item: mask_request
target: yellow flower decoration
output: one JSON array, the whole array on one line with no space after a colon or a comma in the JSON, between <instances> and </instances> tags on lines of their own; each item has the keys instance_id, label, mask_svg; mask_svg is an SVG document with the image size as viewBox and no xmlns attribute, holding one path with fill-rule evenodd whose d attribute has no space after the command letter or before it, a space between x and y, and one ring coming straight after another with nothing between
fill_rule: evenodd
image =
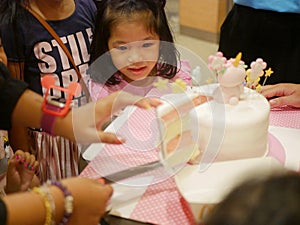
<instances>
[{"instance_id":1,"label":"yellow flower decoration","mask_svg":"<svg viewBox=\"0 0 300 225\"><path fill-rule=\"evenodd\" d=\"M3 140L4 142L8 142L8 137L4 136L3 135Z\"/></svg>"},{"instance_id":2,"label":"yellow flower decoration","mask_svg":"<svg viewBox=\"0 0 300 225\"><path fill-rule=\"evenodd\" d=\"M206 84L209 84L213 83L213 79L210 77L206 80Z\"/></svg>"},{"instance_id":3,"label":"yellow flower decoration","mask_svg":"<svg viewBox=\"0 0 300 225\"><path fill-rule=\"evenodd\" d=\"M158 90L162 90L167 89L168 80L167 79L159 78L158 78L157 82L153 83L153 86L157 88Z\"/></svg>"},{"instance_id":4,"label":"yellow flower decoration","mask_svg":"<svg viewBox=\"0 0 300 225\"><path fill-rule=\"evenodd\" d=\"M256 86L255 90L258 92L260 92L260 91L262 87L260 84Z\"/></svg>"},{"instance_id":5,"label":"yellow flower decoration","mask_svg":"<svg viewBox=\"0 0 300 225\"><path fill-rule=\"evenodd\" d=\"M186 88L186 82L184 82L184 81L180 79L176 79L174 83L172 83L172 89L173 93L181 93L185 92Z\"/></svg>"}]
</instances>

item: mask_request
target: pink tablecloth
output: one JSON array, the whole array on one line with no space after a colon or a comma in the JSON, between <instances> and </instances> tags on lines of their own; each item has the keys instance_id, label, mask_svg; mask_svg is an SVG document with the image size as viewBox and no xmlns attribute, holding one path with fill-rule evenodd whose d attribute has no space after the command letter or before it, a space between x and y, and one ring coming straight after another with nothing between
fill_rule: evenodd
<instances>
[{"instance_id":1,"label":"pink tablecloth","mask_svg":"<svg viewBox=\"0 0 300 225\"><path fill-rule=\"evenodd\" d=\"M300 110L295 108L289 107L284 107L280 108L271 110L270 117L270 125L275 126L285 127L292 128L300 129Z\"/></svg>"},{"instance_id":2,"label":"pink tablecloth","mask_svg":"<svg viewBox=\"0 0 300 225\"><path fill-rule=\"evenodd\" d=\"M89 164L81 174L84 177L96 178L120 169L154 160L157 155L157 150L155 147L155 135L153 135L155 131L155 119L153 111L142 112L143 118L139 112L132 114L129 119L121 128L118 133L127 137L131 137L125 145L105 145L105 151L101 151ZM177 188L173 176L167 179L163 179L155 184L149 186L135 207L130 216L131 219L148 222L155 224L174 225L195 224L191 212L187 203L180 194ZM300 111L292 108L281 108L283 109L272 110L270 116L270 125L300 129Z\"/></svg>"}]
</instances>

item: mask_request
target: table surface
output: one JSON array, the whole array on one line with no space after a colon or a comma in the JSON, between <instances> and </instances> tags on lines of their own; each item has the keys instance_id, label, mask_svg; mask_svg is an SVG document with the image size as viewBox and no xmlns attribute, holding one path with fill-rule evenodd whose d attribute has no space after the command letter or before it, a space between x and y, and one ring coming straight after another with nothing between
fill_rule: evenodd
<instances>
[{"instance_id":1,"label":"table surface","mask_svg":"<svg viewBox=\"0 0 300 225\"><path fill-rule=\"evenodd\" d=\"M159 181L146 186L135 184L130 186L126 183L114 184L115 193L112 199L113 204L112 213L117 214L123 217L145 222L156 224L176 224L196 224L188 204L179 192L176 185L174 177L158 177ZM80 176L92 178L98 178L127 167L143 164L158 159L156 154L152 154L158 150L153 147L156 139L155 130L153 130L152 121L153 112L150 110L142 110L143 120L140 117L140 109L135 109L133 113L130 109L129 119L122 124L115 128L117 133L126 136L127 142L123 145L94 145L93 148L102 148L97 151L96 155L82 172ZM295 145L300 137L300 110L289 107L284 107L270 111L270 132L277 137L286 150L286 162L284 162L284 166L291 169L300 171L300 155L296 151ZM148 183L144 179L143 184Z\"/></svg>"}]
</instances>

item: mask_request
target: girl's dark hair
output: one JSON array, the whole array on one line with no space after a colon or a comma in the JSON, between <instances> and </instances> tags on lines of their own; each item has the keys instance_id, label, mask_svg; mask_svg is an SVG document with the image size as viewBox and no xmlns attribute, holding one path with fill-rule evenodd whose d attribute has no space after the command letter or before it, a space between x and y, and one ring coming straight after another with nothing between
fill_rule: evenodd
<instances>
[{"instance_id":1,"label":"girl's dark hair","mask_svg":"<svg viewBox=\"0 0 300 225\"><path fill-rule=\"evenodd\" d=\"M277 225L300 224L300 173L292 171L288 171L283 174L275 174L264 179L256 179L245 182L234 188L222 202L218 204L212 212L204 222L207 225L255 225Z\"/></svg>"},{"instance_id":2,"label":"girl's dark hair","mask_svg":"<svg viewBox=\"0 0 300 225\"><path fill-rule=\"evenodd\" d=\"M167 0L100 0L97 5L98 9L93 39L91 45L91 59L90 63L94 62L98 59L100 63L96 62L97 66L92 65L89 72L91 75L92 79L98 82L109 85L114 85L120 83L118 76L117 68L115 67L109 54L108 41L111 35L111 30L114 25L120 21L130 18L140 13L148 15L148 21L143 21L148 29L159 36L161 42L160 47L159 57L157 65L157 75L169 79L175 76L177 72L177 63L179 60L179 54L175 46L172 34L169 26L164 8Z\"/></svg>"}]
</instances>

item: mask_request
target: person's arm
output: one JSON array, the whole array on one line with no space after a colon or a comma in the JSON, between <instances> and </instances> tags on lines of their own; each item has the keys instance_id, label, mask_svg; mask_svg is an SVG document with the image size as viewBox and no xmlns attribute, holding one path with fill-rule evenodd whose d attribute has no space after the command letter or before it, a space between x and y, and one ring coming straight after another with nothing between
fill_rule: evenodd
<instances>
[{"instance_id":1,"label":"person's arm","mask_svg":"<svg viewBox=\"0 0 300 225\"><path fill-rule=\"evenodd\" d=\"M262 87L260 93L265 96L269 100L271 108L287 105L295 107L300 108L300 84L284 83L279 83L281 84L271 85L267 85Z\"/></svg>"},{"instance_id":2,"label":"person's arm","mask_svg":"<svg viewBox=\"0 0 300 225\"><path fill-rule=\"evenodd\" d=\"M88 103L87 105L77 108L72 109L65 117L57 117L55 121L53 133L58 136L62 136L76 142L84 144L89 144L95 142L101 142L119 144L124 141L112 133L107 133L102 130L102 126L109 118L113 113L118 111L128 105L135 105L142 108L148 108L159 105L160 101L156 99L147 99L124 92L116 92L108 96L95 102ZM43 98L39 95L32 91L26 90L22 95L16 105L12 115L12 122L25 127L34 127L39 128L41 123L42 113L42 104Z\"/></svg>"},{"instance_id":3,"label":"person's arm","mask_svg":"<svg viewBox=\"0 0 300 225\"><path fill-rule=\"evenodd\" d=\"M114 113L119 111L125 107L129 105L135 105L141 108L147 109L158 106L161 102L157 99L153 98L143 98L139 96L133 95L126 92L119 91L112 94L106 97L95 102L91 102L84 106L78 108L74 108L65 118L57 118L54 128L54 133L57 135L64 136L79 143L86 144L97 142L102 142L114 144L120 144L124 142L123 138L117 137L115 133L104 132L102 128L103 126L110 118Z\"/></svg>"},{"instance_id":4,"label":"person's arm","mask_svg":"<svg viewBox=\"0 0 300 225\"><path fill-rule=\"evenodd\" d=\"M43 97L40 95L28 89L26 89L20 97L12 113L12 124L17 124L18 126L29 127L34 127L39 128L40 126L41 119L42 115L42 107Z\"/></svg>"},{"instance_id":5,"label":"person's arm","mask_svg":"<svg viewBox=\"0 0 300 225\"><path fill-rule=\"evenodd\" d=\"M11 127L11 118L14 108L20 97L24 92L28 86L24 81L17 80L10 77L9 73L6 67L3 63L0 63L0 105L1 103L0 112L0 129L10 129Z\"/></svg>"},{"instance_id":6,"label":"person's arm","mask_svg":"<svg viewBox=\"0 0 300 225\"><path fill-rule=\"evenodd\" d=\"M100 184L98 181L90 179L76 177L78 178L70 178L62 180L63 185L67 187L74 199L73 204L73 210L68 224L77 225L87 224L92 225L98 225L100 218L105 212L107 203L112 194L112 187L107 185ZM46 212L44 201L40 195L31 191L32 192L25 192L8 195L2 198L6 206L7 216L7 220L6 225L33 225L31 224L40 225L45 224ZM57 186L49 186L49 192L52 196L55 204L55 219L57 225L63 217L64 213L64 194Z\"/></svg>"}]
</instances>

